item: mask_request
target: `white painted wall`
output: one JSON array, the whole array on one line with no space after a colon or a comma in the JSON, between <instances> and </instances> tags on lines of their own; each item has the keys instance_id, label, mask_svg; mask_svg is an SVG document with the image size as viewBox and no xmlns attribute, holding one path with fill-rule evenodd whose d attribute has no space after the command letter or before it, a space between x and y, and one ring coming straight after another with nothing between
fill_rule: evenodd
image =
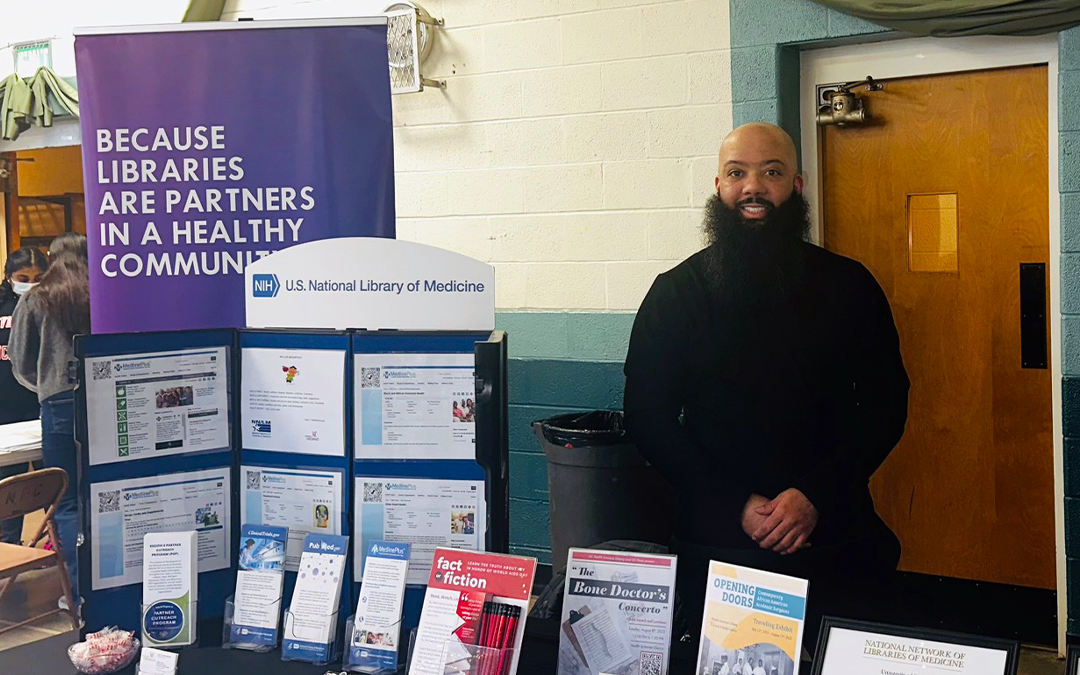
<instances>
[{"instance_id":1,"label":"white painted wall","mask_svg":"<svg viewBox=\"0 0 1080 675\"><path fill-rule=\"evenodd\" d=\"M420 3L447 22L427 62L426 75L447 80L448 88L394 97L398 237L451 249L495 264L498 309L635 310L655 276L700 248L700 209L713 190L718 142L731 128L728 3L711 0L428 0ZM256 19L348 16L381 11L385 3L368 0L229 0L224 18L252 17Z\"/></svg>"},{"instance_id":2,"label":"white painted wall","mask_svg":"<svg viewBox=\"0 0 1080 675\"><path fill-rule=\"evenodd\" d=\"M53 69L60 75L66 77L75 75L73 28L87 26L138 25L158 23L179 23L188 5L188 0L51 0L47 2L2 2L3 19L0 23L0 80L15 71L11 44L53 39Z\"/></svg>"}]
</instances>

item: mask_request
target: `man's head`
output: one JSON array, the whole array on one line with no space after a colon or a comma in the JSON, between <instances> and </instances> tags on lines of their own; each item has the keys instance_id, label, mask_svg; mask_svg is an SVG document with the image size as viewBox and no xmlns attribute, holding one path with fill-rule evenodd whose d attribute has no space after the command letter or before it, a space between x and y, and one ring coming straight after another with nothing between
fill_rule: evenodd
<instances>
[{"instance_id":1,"label":"man's head","mask_svg":"<svg viewBox=\"0 0 1080 675\"><path fill-rule=\"evenodd\" d=\"M708 275L712 286L734 301L753 304L775 300L791 288L796 276L800 242L806 239L809 232L808 206L801 193L803 186L802 178L797 172L797 159L794 144L786 132L773 124L751 123L735 129L723 140L719 155L719 173L716 179L717 194L708 199L704 225L710 247Z\"/></svg>"},{"instance_id":2,"label":"man's head","mask_svg":"<svg viewBox=\"0 0 1080 675\"><path fill-rule=\"evenodd\" d=\"M797 155L794 143L788 134L778 126L765 123L750 123L738 127L725 138L720 147L718 174L715 181L716 190L724 204L730 208L738 210L745 221L763 221L769 212L787 200L794 193L802 194L803 178L798 172Z\"/></svg>"},{"instance_id":3,"label":"man's head","mask_svg":"<svg viewBox=\"0 0 1080 675\"><path fill-rule=\"evenodd\" d=\"M758 666L761 667L763 666L763 660L759 658L758 662Z\"/></svg>"}]
</instances>

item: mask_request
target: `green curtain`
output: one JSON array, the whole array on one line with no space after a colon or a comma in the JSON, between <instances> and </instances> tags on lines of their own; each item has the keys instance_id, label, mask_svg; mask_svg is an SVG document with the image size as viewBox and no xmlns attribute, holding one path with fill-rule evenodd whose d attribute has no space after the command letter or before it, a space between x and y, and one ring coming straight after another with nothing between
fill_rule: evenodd
<instances>
[{"instance_id":1,"label":"green curtain","mask_svg":"<svg viewBox=\"0 0 1080 675\"><path fill-rule=\"evenodd\" d=\"M190 0L189 6L183 17L183 22L219 21L224 10L225 0Z\"/></svg>"},{"instance_id":2,"label":"green curtain","mask_svg":"<svg viewBox=\"0 0 1080 675\"><path fill-rule=\"evenodd\" d=\"M942 37L951 37L977 35L1033 35L1057 32L1080 24L1080 0L812 0L817 3L895 30L916 35ZM756 0L741 0L749 3Z\"/></svg>"},{"instance_id":3,"label":"green curtain","mask_svg":"<svg viewBox=\"0 0 1080 675\"><path fill-rule=\"evenodd\" d=\"M51 126L55 115L79 115L78 91L48 67L41 67L32 78L23 79L13 74L0 82L0 140L14 140L24 131L32 126Z\"/></svg>"}]
</instances>

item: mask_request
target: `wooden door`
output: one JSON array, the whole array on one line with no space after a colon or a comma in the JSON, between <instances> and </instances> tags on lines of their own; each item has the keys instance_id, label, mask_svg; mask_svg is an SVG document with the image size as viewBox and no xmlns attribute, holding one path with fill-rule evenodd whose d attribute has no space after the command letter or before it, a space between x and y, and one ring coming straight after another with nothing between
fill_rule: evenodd
<instances>
[{"instance_id":1,"label":"wooden door","mask_svg":"<svg viewBox=\"0 0 1080 675\"><path fill-rule=\"evenodd\" d=\"M1030 357L1041 346L1050 359L1049 294L1047 73L1045 65L884 81L884 90L866 94L874 121L864 126L825 128L822 133L824 244L829 249L861 261L875 274L889 298L900 335L903 357L912 382L907 429L902 441L871 481L878 512L902 540L901 570L1050 589L1056 587L1051 372ZM1021 265L1043 263L1024 272L1037 298L1039 275L1046 288L1041 304L1026 296L1026 312L1040 305L1044 345L1028 316L1024 335L1027 364L1021 362Z\"/></svg>"}]
</instances>

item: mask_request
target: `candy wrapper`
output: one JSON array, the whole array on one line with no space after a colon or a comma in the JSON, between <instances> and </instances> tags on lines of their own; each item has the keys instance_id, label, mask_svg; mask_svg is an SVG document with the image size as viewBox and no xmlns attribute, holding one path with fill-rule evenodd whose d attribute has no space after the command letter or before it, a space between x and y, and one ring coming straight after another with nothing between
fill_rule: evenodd
<instances>
[{"instance_id":1,"label":"candy wrapper","mask_svg":"<svg viewBox=\"0 0 1080 675\"><path fill-rule=\"evenodd\" d=\"M114 627L108 627L98 632L87 634L85 641L71 645L68 650L69 659L78 671L90 675L101 675L118 671L131 663L140 649L139 641L132 632L124 631Z\"/></svg>"}]
</instances>

